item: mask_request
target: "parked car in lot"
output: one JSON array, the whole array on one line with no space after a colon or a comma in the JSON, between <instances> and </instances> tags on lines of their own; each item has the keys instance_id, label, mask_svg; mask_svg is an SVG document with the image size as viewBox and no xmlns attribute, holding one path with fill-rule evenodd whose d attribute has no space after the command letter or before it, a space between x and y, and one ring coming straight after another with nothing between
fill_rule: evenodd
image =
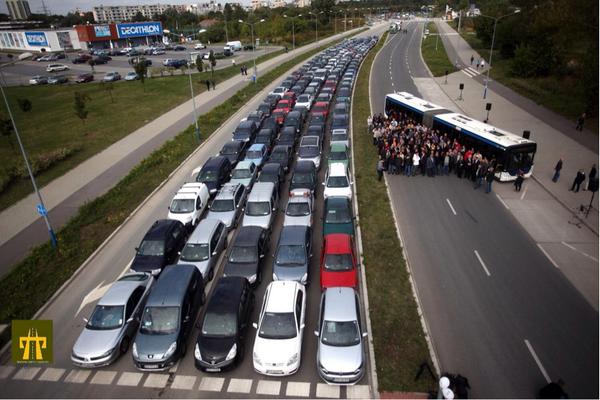
<instances>
[{"instance_id":1,"label":"parked car in lot","mask_svg":"<svg viewBox=\"0 0 600 400\"><path fill-rule=\"evenodd\" d=\"M258 168L255 163L251 160L244 160L239 162L236 166L232 171L230 183L238 183L243 185L249 193L258 175Z\"/></svg>"},{"instance_id":2,"label":"parked car in lot","mask_svg":"<svg viewBox=\"0 0 600 400\"><path fill-rule=\"evenodd\" d=\"M48 84L61 84L66 83L68 82L68 78L64 75L55 75L48 78Z\"/></svg>"},{"instance_id":3,"label":"parked car in lot","mask_svg":"<svg viewBox=\"0 0 600 400\"><path fill-rule=\"evenodd\" d=\"M106 73L103 79L104 82L112 82L117 81L121 79L121 75L117 72L112 71Z\"/></svg>"},{"instance_id":4,"label":"parked car in lot","mask_svg":"<svg viewBox=\"0 0 600 400\"><path fill-rule=\"evenodd\" d=\"M266 151L268 155L271 151L273 146L277 135L273 129L269 128L265 128L260 130L259 130L254 141L254 144L264 144L266 147Z\"/></svg>"},{"instance_id":5,"label":"parked car in lot","mask_svg":"<svg viewBox=\"0 0 600 400\"><path fill-rule=\"evenodd\" d=\"M277 163L283 168L285 172L287 172L291 163L292 159L292 151L290 146L278 144L273 149L267 163Z\"/></svg>"},{"instance_id":6,"label":"parked car in lot","mask_svg":"<svg viewBox=\"0 0 600 400\"><path fill-rule=\"evenodd\" d=\"M140 244L136 249L136 253L134 258L130 267L134 272L149 272L155 275L160 274L164 267L175 262L178 256L178 253L184 245L186 240L186 235L184 226L180 221L164 219L154 222L144 236Z\"/></svg>"},{"instance_id":7,"label":"parked car in lot","mask_svg":"<svg viewBox=\"0 0 600 400\"><path fill-rule=\"evenodd\" d=\"M125 77L124 80L127 81L132 81L139 80L140 78L140 76L135 72L128 72Z\"/></svg>"},{"instance_id":8,"label":"parked car in lot","mask_svg":"<svg viewBox=\"0 0 600 400\"><path fill-rule=\"evenodd\" d=\"M347 148L344 143L337 142L331 144L330 151L328 158L328 168L330 168L332 164L336 163L340 163L344 165L347 170L349 163L349 153Z\"/></svg>"},{"instance_id":9,"label":"parked car in lot","mask_svg":"<svg viewBox=\"0 0 600 400\"><path fill-rule=\"evenodd\" d=\"M201 182L206 184L212 197L220 188L223 184L229 180L232 168L228 158L221 156L215 156L209 158L201 168L193 170L193 174L197 173L196 178L196 182Z\"/></svg>"},{"instance_id":10,"label":"parked car in lot","mask_svg":"<svg viewBox=\"0 0 600 400\"><path fill-rule=\"evenodd\" d=\"M244 353L244 343L249 323L249 319L254 306L254 294L247 280L241 277L232 276L220 278L206 307L204 315L200 323L200 332L197 339L194 352L195 367L205 372L219 372L232 368L242 360Z\"/></svg>"},{"instance_id":11,"label":"parked car in lot","mask_svg":"<svg viewBox=\"0 0 600 400\"><path fill-rule=\"evenodd\" d=\"M72 60L72 63L75 64L83 64L88 62L88 60L92 58L90 55L84 54L80 54Z\"/></svg>"},{"instance_id":12,"label":"parked car in lot","mask_svg":"<svg viewBox=\"0 0 600 400\"><path fill-rule=\"evenodd\" d=\"M194 49L197 50L206 49L206 45L205 45L201 43L197 43L196 45L195 43Z\"/></svg>"},{"instance_id":13,"label":"parked car in lot","mask_svg":"<svg viewBox=\"0 0 600 400\"><path fill-rule=\"evenodd\" d=\"M256 183L247 198L242 225L245 226L258 226L264 229L270 230L278 209L279 195L274 184L269 182L262 183Z\"/></svg>"},{"instance_id":14,"label":"parked car in lot","mask_svg":"<svg viewBox=\"0 0 600 400\"><path fill-rule=\"evenodd\" d=\"M56 72L65 71L70 69L67 65L63 64L49 64L46 68L46 72L51 72L49 73Z\"/></svg>"},{"instance_id":15,"label":"parked car in lot","mask_svg":"<svg viewBox=\"0 0 600 400\"><path fill-rule=\"evenodd\" d=\"M296 103L294 107L296 109L303 108L307 110L308 111L310 111L314 101L313 97L309 94L303 94L298 97L298 98Z\"/></svg>"},{"instance_id":16,"label":"parked car in lot","mask_svg":"<svg viewBox=\"0 0 600 400\"><path fill-rule=\"evenodd\" d=\"M225 143L221 149L219 155L226 157L230 162L233 168L240 161L244 158L245 154L245 150L247 143L242 141L232 140L232 141Z\"/></svg>"},{"instance_id":17,"label":"parked car in lot","mask_svg":"<svg viewBox=\"0 0 600 400\"><path fill-rule=\"evenodd\" d=\"M244 120L239 124L233 133L233 140L238 140L242 141L249 142L253 141L256 134L258 130L258 127L254 121L248 120Z\"/></svg>"},{"instance_id":18,"label":"parked car in lot","mask_svg":"<svg viewBox=\"0 0 600 400\"><path fill-rule=\"evenodd\" d=\"M308 271L312 254L312 241L311 228L306 225L284 225L280 235L273 262L273 280L297 281L304 285L308 284Z\"/></svg>"},{"instance_id":19,"label":"parked car in lot","mask_svg":"<svg viewBox=\"0 0 600 400\"><path fill-rule=\"evenodd\" d=\"M165 268L163 272L154 285L145 305L141 319L140 327L133 344L132 354L134 363L138 369L146 371L163 371L174 365L186 352L187 342L200 308L206 299L202 275L194 265L173 265Z\"/></svg>"},{"instance_id":20,"label":"parked car in lot","mask_svg":"<svg viewBox=\"0 0 600 400\"><path fill-rule=\"evenodd\" d=\"M332 287L351 287L356 289L358 285L358 277L357 258L355 253L353 240L351 235L347 234L336 233L330 234L324 236L324 242L322 248L320 272L320 281L321 289Z\"/></svg>"},{"instance_id":21,"label":"parked car in lot","mask_svg":"<svg viewBox=\"0 0 600 400\"><path fill-rule=\"evenodd\" d=\"M85 368L100 367L109 365L113 362L122 354L126 353L131 342L134 337L138 327L143 307L154 279L149 273L134 273L124 275L114 282L98 302L88 319L84 318L86 325L73 346L71 360L75 366Z\"/></svg>"},{"instance_id":22,"label":"parked car in lot","mask_svg":"<svg viewBox=\"0 0 600 400\"><path fill-rule=\"evenodd\" d=\"M201 221L193 231L179 255L178 264L185 264L194 265L201 273L205 283L212 280L214 276L214 272L221 254L225 249L227 245L227 237L228 231L226 226L219 219L207 218Z\"/></svg>"},{"instance_id":23,"label":"parked car in lot","mask_svg":"<svg viewBox=\"0 0 600 400\"><path fill-rule=\"evenodd\" d=\"M256 143L258 144L252 144L246 153L244 161L250 161L254 163L259 170L266 160L267 156L267 148L265 144Z\"/></svg>"},{"instance_id":24,"label":"parked car in lot","mask_svg":"<svg viewBox=\"0 0 600 400\"><path fill-rule=\"evenodd\" d=\"M322 294L318 326L314 333L318 337L317 366L320 377L326 382L332 384L355 384L363 377L365 370L365 360L364 339L368 334L362 330L360 311L360 301L357 294L352 288L340 287L333 287L325 290Z\"/></svg>"},{"instance_id":25,"label":"parked car in lot","mask_svg":"<svg viewBox=\"0 0 600 400\"><path fill-rule=\"evenodd\" d=\"M209 207L209 211L207 217L221 220L229 230L236 227L246 198L246 191L244 185L237 183L225 183L216 195Z\"/></svg>"},{"instance_id":26,"label":"parked car in lot","mask_svg":"<svg viewBox=\"0 0 600 400\"><path fill-rule=\"evenodd\" d=\"M350 179L347 167L341 163L332 163L329 168L326 175L324 184L324 190L323 194L325 198L332 197L346 197L351 198L353 192L352 187L353 183Z\"/></svg>"},{"instance_id":27,"label":"parked car in lot","mask_svg":"<svg viewBox=\"0 0 600 400\"><path fill-rule=\"evenodd\" d=\"M299 225L311 227L313 222L314 200L313 194L307 189L297 189L290 192L287 205L285 211L284 226Z\"/></svg>"},{"instance_id":28,"label":"parked car in lot","mask_svg":"<svg viewBox=\"0 0 600 400\"><path fill-rule=\"evenodd\" d=\"M310 145L300 146L298 152L298 161L308 161L312 162L317 170L319 170L321 162L321 150L320 146Z\"/></svg>"},{"instance_id":29,"label":"parked car in lot","mask_svg":"<svg viewBox=\"0 0 600 400\"><path fill-rule=\"evenodd\" d=\"M314 194L316 188L317 178L317 174L315 164L311 161L307 161L299 160L296 164L291 180L289 190L292 191L295 189L308 189Z\"/></svg>"},{"instance_id":30,"label":"parked car in lot","mask_svg":"<svg viewBox=\"0 0 600 400\"><path fill-rule=\"evenodd\" d=\"M306 299L306 290L304 286L295 281L276 281L269 284L265 293L258 321L252 325L257 330L253 350L253 366L255 371L264 375L283 376L294 374L300 368L301 358L302 342L305 325Z\"/></svg>"},{"instance_id":31,"label":"parked car in lot","mask_svg":"<svg viewBox=\"0 0 600 400\"><path fill-rule=\"evenodd\" d=\"M279 163L275 162L267 162L263 167L256 182L271 182L275 184L277 192L281 186L281 185L285 178L285 173L283 167Z\"/></svg>"},{"instance_id":32,"label":"parked car in lot","mask_svg":"<svg viewBox=\"0 0 600 400\"><path fill-rule=\"evenodd\" d=\"M223 272L223 276L238 276L246 278L252 286L256 286L261 282L262 276L262 270L261 265L268 249L270 237L270 231L257 226L243 226L239 231L231 247Z\"/></svg>"},{"instance_id":33,"label":"parked car in lot","mask_svg":"<svg viewBox=\"0 0 600 400\"><path fill-rule=\"evenodd\" d=\"M206 185L202 183L186 183L180 188L171 201L169 208L168 219L178 220L184 224L190 230L197 225L207 207L209 198L209 191Z\"/></svg>"},{"instance_id":34,"label":"parked car in lot","mask_svg":"<svg viewBox=\"0 0 600 400\"><path fill-rule=\"evenodd\" d=\"M347 129L333 129L332 132L331 138L331 142L330 142L332 146L335 144L344 144L349 150L350 146L350 140L349 136L348 131Z\"/></svg>"},{"instance_id":35,"label":"parked car in lot","mask_svg":"<svg viewBox=\"0 0 600 400\"><path fill-rule=\"evenodd\" d=\"M354 220L352 207L350 198L344 197L330 197L325 199L324 204L323 227L323 235L326 235L334 233L345 233L350 235L354 235Z\"/></svg>"},{"instance_id":36,"label":"parked car in lot","mask_svg":"<svg viewBox=\"0 0 600 400\"><path fill-rule=\"evenodd\" d=\"M94 80L94 75L90 73L84 73L79 75L78 75L75 80L76 83L81 83L90 82Z\"/></svg>"}]
</instances>

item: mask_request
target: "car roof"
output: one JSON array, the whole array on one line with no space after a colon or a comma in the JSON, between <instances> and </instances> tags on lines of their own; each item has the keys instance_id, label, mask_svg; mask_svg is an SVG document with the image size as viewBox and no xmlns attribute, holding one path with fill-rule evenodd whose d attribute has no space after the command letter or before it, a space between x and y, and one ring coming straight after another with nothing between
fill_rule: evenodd
<instances>
[{"instance_id":1,"label":"car roof","mask_svg":"<svg viewBox=\"0 0 600 400\"><path fill-rule=\"evenodd\" d=\"M206 307L206 313L227 314L232 314L237 315L244 287L247 281L246 278L239 276L228 276L226 277L221 277L217 282L214 290Z\"/></svg>"},{"instance_id":2,"label":"car roof","mask_svg":"<svg viewBox=\"0 0 600 400\"><path fill-rule=\"evenodd\" d=\"M215 198L216 199L230 199L234 197L235 193L238 189L238 187L242 185L241 183L236 183L228 182L223 185L217 194Z\"/></svg>"},{"instance_id":3,"label":"car roof","mask_svg":"<svg viewBox=\"0 0 600 400\"><path fill-rule=\"evenodd\" d=\"M164 268L157 281L153 286L147 301L146 306L182 306L183 299L186 294L188 284L194 274L198 270L194 265L180 264L178 265L171 265Z\"/></svg>"},{"instance_id":4,"label":"car roof","mask_svg":"<svg viewBox=\"0 0 600 400\"><path fill-rule=\"evenodd\" d=\"M290 146L288 145L277 145L273 147L272 153L277 152L275 151L282 152L284 148L286 153L290 151Z\"/></svg>"},{"instance_id":5,"label":"car roof","mask_svg":"<svg viewBox=\"0 0 600 400\"><path fill-rule=\"evenodd\" d=\"M125 305L131 294L138 286L140 286L141 281L115 281L100 300L97 305Z\"/></svg>"},{"instance_id":6,"label":"car roof","mask_svg":"<svg viewBox=\"0 0 600 400\"><path fill-rule=\"evenodd\" d=\"M331 176L347 176L347 172L346 167L343 163L335 162L336 163L332 163L329 167L329 171L328 175Z\"/></svg>"},{"instance_id":7,"label":"car roof","mask_svg":"<svg viewBox=\"0 0 600 400\"><path fill-rule=\"evenodd\" d=\"M294 312L295 303L295 294L298 288L299 283L294 281L274 281L268 286L269 295L268 300L265 306L265 311L278 313L287 312Z\"/></svg>"},{"instance_id":8,"label":"car roof","mask_svg":"<svg viewBox=\"0 0 600 400\"><path fill-rule=\"evenodd\" d=\"M243 246L252 246L257 245L261 234L263 233L264 229L260 227L256 226L242 226L237 235L234 242L234 245Z\"/></svg>"},{"instance_id":9,"label":"car roof","mask_svg":"<svg viewBox=\"0 0 600 400\"><path fill-rule=\"evenodd\" d=\"M234 169L236 170L245 169L249 169L252 163L253 165L254 163L255 162L247 160L243 160L238 163Z\"/></svg>"},{"instance_id":10,"label":"car roof","mask_svg":"<svg viewBox=\"0 0 600 400\"><path fill-rule=\"evenodd\" d=\"M330 234L324 236L325 244L325 254L342 254L351 253L352 240L349 234L336 233Z\"/></svg>"},{"instance_id":11,"label":"car roof","mask_svg":"<svg viewBox=\"0 0 600 400\"><path fill-rule=\"evenodd\" d=\"M347 151L347 147L345 143L341 142L333 142L330 147L330 151L334 151L338 152L343 151Z\"/></svg>"},{"instance_id":12,"label":"car roof","mask_svg":"<svg viewBox=\"0 0 600 400\"><path fill-rule=\"evenodd\" d=\"M219 219L207 218L200 221L188 239L187 243L207 243L210 241L212 233L216 227L218 225L222 222Z\"/></svg>"},{"instance_id":13,"label":"car roof","mask_svg":"<svg viewBox=\"0 0 600 400\"><path fill-rule=\"evenodd\" d=\"M248 197L247 202L252 202L269 201L273 192L275 189L274 183L270 182L258 182L254 184L254 185Z\"/></svg>"},{"instance_id":14,"label":"car roof","mask_svg":"<svg viewBox=\"0 0 600 400\"><path fill-rule=\"evenodd\" d=\"M242 120L238 126L238 127L242 127L245 128L250 126L255 125L255 122L250 120L244 120L243 122Z\"/></svg>"},{"instance_id":15,"label":"car roof","mask_svg":"<svg viewBox=\"0 0 600 400\"><path fill-rule=\"evenodd\" d=\"M294 171L295 172L303 172L314 171L316 170L315 166L313 162L309 160L298 160L296 164Z\"/></svg>"},{"instance_id":16,"label":"car roof","mask_svg":"<svg viewBox=\"0 0 600 400\"><path fill-rule=\"evenodd\" d=\"M325 299L323 319L329 321L354 321L358 319L357 311L355 306L353 307L349 305L355 305L355 290L349 287L333 287L325 290L324 295Z\"/></svg>"},{"instance_id":17,"label":"car roof","mask_svg":"<svg viewBox=\"0 0 600 400\"><path fill-rule=\"evenodd\" d=\"M249 151L252 151L261 150L266 147L265 144L260 143L262 144L255 143L250 146Z\"/></svg>"},{"instance_id":18,"label":"car roof","mask_svg":"<svg viewBox=\"0 0 600 400\"><path fill-rule=\"evenodd\" d=\"M267 173L268 174L278 174L281 172L282 168L280 164L278 163L266 163L262 168L261 174Z\"/></svg>"},{"instance_id":19,"label":"car roof","mask_svg":"<svg viewBox=\"0 0 600 400\"><path fill-rule=\"evenodd\" d=\"M223 146L223 148L227 148L232 147L236 149L243 147L244 143L241 141L233 140L226 142Z\"/></svg>"},{"instance_id":20,"label":"car roof","mask_svg":"<svg viewBox=\"0 0 600 400\"><path fill-rule=\"evenodd\" d=\"M229 160L224 156L214 156L212 157L211 157L207 160L202 168L202 169L209 168L220 168L223 164L227 162Z\"/></svg>"},{"instance_id":21,"label":"car roof","mask_svg":"<svg viewBox=\"0 0 600 400\"><path fill-rule=\"evenodd\" d=\"M341 208L340 206L351 208L350 203L350 199L344 196L333 196L331 197L327 197L325 200L325 204L331 208Z\"/></svg>"},{"instance_id":22,"label":"car roof","mask_svg":"<svg viewBox=\"0 0 600 400\"><path fill-rule=\"evenodd\" d=\"M175 225L182 225L180 221L167 219L162 219L154 222L145 235L143 239L163 238L169 230L170 231Z\"/></svg>"},{"instance_id":23,"label":"car roof","mask_svg":"<svg viewBox=\"0 0 600 400\"><path fill-rule=\"evenodd\" d=\"M279 245L296 245L300 244L304 246L306 238L306 233L309 228L307 227L309 226L292 225L284 226L280 234Z\"/></svg>"}]
</instances>

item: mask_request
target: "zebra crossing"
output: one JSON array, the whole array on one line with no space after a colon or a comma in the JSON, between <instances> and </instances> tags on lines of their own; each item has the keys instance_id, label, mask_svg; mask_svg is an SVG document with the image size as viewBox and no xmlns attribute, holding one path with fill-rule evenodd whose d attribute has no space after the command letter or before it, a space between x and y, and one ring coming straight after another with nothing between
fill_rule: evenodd
<instances>
[{"instance_id":1,"label":"zebra crossing","mask_svg":"<svg viewBox=\"0 0 600 400\"><path fill-rule=\"evenodd\" d=\"M0 366L0 379L8 379L25 382L30 381L38 381L42 383L54 382L56 383L98 385L114 385L124 387L139 387L155 389L169 388L179 390L206 392L205 396L210 397L218 392L246 395L250 397L263 396L285 397L368 399L373 397L369 385L339 386L329 385L325 383L231 378L185 375L176 375L170 380L170 374L138 372L122 372L106 370L88 370L78 369L68 370L63 368L49 367L18 367L10 365Z\"/></svg>"},{"instance_id":2,"label":"zebra crossing","mask_svg":"<svg viewBox=\"0 0 600 400\"><path fill-rule=\"evenodd\" d=\"M481 74L478 70L472 67L467 67L461 70L463 73L471 78L473 78Z\"/></svg>"}]
</instances>

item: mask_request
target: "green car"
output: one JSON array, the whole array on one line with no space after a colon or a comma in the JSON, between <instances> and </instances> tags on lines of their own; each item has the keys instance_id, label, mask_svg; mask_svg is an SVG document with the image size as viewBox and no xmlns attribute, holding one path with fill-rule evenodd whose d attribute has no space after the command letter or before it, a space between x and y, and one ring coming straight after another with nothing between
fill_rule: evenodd
<instances>
[{"instance_id":1,"label":"green car","mask_svg":"<svg viewBox=\"0 0 600 400\"><path fill-rule=\"evenodd\" d=\"M342 233L352 235L354 235L354 220L351 201L346 197L330 197L325 200L323 223L323 235L335 233Z\"/></svg>"},{"instance_id":2,"label":"green car","mask_svg":"<svg viewBox=\"0 0 600 400\"><path fill-rule=\"evenodd\" d=\"M347 170L349 162L349 153L346 145L342 143L332 143L331 145L330 152L328 158L328 168L334 163L342 163Z\"/></svg>"}]
</instances>

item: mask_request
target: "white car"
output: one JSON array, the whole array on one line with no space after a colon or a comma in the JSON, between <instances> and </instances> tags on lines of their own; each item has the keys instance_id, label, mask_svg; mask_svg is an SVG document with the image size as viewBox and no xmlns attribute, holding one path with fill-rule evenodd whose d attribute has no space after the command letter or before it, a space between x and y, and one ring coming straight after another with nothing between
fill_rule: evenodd
<instances>
[{"instance_id":1,"label":"white car","mask_svg":"<svg viewBox=\"0 0 600 400\"><path fill-rule=\"evenodd\" d=\"M205 45L201 43L197 43L194 47L195 51L196 50L206 49L206 45Z\"/></svg>"},{"instance_id":2,"label":"white car","mask_svg":"<svg viewBox=\"0 0 600 400\"><path fill-rule=\"evenodd\" d=\"M183 185L175 195L169 207L168 219L181 221L185 226L192 227L196 226L207 207L210 195L207 186L203 183L188 183Z\"/></svg>"},{"instance_id":3,"label":"white car","mask_svg":"<svg viewBox=\"0 0 600 400\"><path fill-rule=\"evenodd\" d=\"M288 90L287 88L280 86L281 87L276 87L274 90L269 93L270 95L275 94L281 96L283 96Z\"/></svg>"},{"instance_id":4,"label":"white car","mask_svg":"<svg viewBox=\"0 0 600 400\"><path fill-rule=\"evenodd\" d=\"M285 211L284 226L298 225L312 227L314 207L313 209L314 197L310 190L306 189L293 189L290 193Z\"/></svg>"},{"instance_id":5,"label":"white car","mask_svg":"<svg viewBox=\"0 0 600 400\"><path fill-rule=\"evenodd\" d=\"M165 54L165 50L160 48L155 48L157 49L152 50L151 54L154 55L161 55Z\"/></svg>"},{"instance_id":6,"label":"white car","mask_svg":"<svg viewBox=\"0 0 600 400\"><path fill-rule=\"evenodd\" d=\"M61 64L49 64L46 69L47 73L48 72L65 71L70 69L67 65Z\"/></svg>"},{"instance_id":7,"label":"white car","mask_svg":"<svg viewBox=\"0 0 600 400\"><path fill-rule=\"evenodd\" d=\"M294 109L305 108L309 112L314 102L314 97L309 94L303 94L298 97L298 98L294 107Z\"/></svg>"},{"instance_id":8,"label":"white car","mask_svg":"<svg viewBox=\"0 0 600 400\"><path fill-rule=\"evenodd\" d=\"M266 375L275 376L285 376L293 374L299 369L301 361L301 353L302 341L305 324L306 298L306 288L298 282L292 281L274 281L267 287L264 297L258 323L252 324L257 330L253 351L253 365L256 372Z\"/></svg>"},{"instance_id":9,"label":"white car","mask_svg":"<svg viewBox=\"0 0 600 400\"><path fill-rule=\"evenodd\" d=\"M140 79L139 75L135 72L128 72L124 79L126 80L124 81L132 81Z\"/></svg>"},{"instance_id":10,"label":"white car","mask_svg":"<svg viewBox=\"0 0 600 400\"><path fill-rule=\"evenodd\" d=\"M353 193L352 188L353 183L349 178L348 170L344 164L340 163L332 163L329 168L326 175L325 182L322 184L325 186L324 191L324 198L333 197L344 197L351 198Z\"/></svg>"}]
</instances>

